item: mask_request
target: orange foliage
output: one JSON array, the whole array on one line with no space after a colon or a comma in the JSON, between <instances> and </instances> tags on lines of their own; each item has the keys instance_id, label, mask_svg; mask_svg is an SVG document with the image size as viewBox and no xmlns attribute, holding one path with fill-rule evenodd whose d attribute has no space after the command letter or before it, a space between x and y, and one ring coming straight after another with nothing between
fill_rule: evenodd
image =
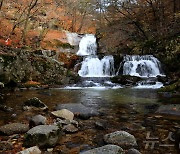
<instances>
[{"instance_id":1,"label":"orange foliage","mask_svg":"<svg viewBox=\"0 0 180 154\"><path fill-rule=\"evenodd\" d=\"M59 55L59 61L60 61L64 63L64 67L68 68L69 69L73 68L75 64L78 59L78 56L66 53L62 53L62 51Z\"/></svg>"}]
</instances>

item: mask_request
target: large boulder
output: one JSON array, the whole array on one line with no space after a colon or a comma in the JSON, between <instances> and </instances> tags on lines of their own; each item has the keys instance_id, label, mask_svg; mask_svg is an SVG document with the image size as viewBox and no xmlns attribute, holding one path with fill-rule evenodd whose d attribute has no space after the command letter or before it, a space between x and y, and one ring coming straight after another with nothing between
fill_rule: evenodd
<instances>
[{"instance_id":1,"label":"large boulder","mask_svg":"<svg viewBox=\"0 0 180 154\"><path fill-rule=\"evenodd\" d=\"M142 80L140 77L127 75L121 75L113 77L112 76L111 80L113 83L117 83L122 85L133 86L137 84L138 82Z\"/></svg>"},{"instance_id":2,"label":"large boulder","mask_svg":"<svg viewBox=\"0 0 180 154\"><path fill-rule=\"evenodd\" d=\"M74 116L74 114L70 111L66 109L64 109L60 110L51 112L53 115L59 118L70 120L73 120Z\"/></svg>"},{"instance_id":3,"label":"large boulder","mask_svg":"<svg viewBox=\"0 0 180 154\"><path fill-rule=\"evenodd\" d=\"M74 113L74 115L82 119L87 119L91 117L92 116L98 116L99 114L99 112L95 109L88 107L85 106L79 103L80 104L75 104L71 103L73 104L61 104L57 105L56 110L66 109Z\"/></svg>"},{"instance_id":4,"label":"large boulder","mask_svg":"<svg viewBox=\"0 0 180 154\"><path fill-rule=\"evenodd\" d=\"M106 145L104 146L90 150L83 152L79 153L82 154L124 154L124 152L122 148L116 145Z\"/></svg>"},{"instance_id":5,"label":"large boulder","mask_svg":"<svg viewBox=\"0 0 180 154\"><path fill-rule=\"evenodd\" d=\"M12 124L7 124L3 126L0 127L0 134L7 135L18 134L27 132L29 130L29 126L25 124L19 123L10 123Z\"/></svg>"},{"instance_id":6,"label":"large boulder","mask_svg":"<svg viewBox=\"0 0 180 154\"><path fill-rule=\"evenodd\" d=\"M104 141L109 144L113 144L118 145L123 147L127 147L125 148L133 146L137 146L137 143L135 137L127 132L123 131L117 131L109 134L106 134L104 137Z\"/></svg>"},{"instance_id":7,"label":"large boulder","mask_svg":"<svg viewBox=\"0 0 180 154\"><path fill-rule=\"evenodd\" d=\"M36 110L44 110L42 111L47 110L48 110L48 108L43 102L38 99L39 98L33 97L35 98L32 98L24 102L23 107L24 110L33 110L31 109Z\"/></svg>"},{"instance_id":8,"label":"large boulder","mask_svg":"<svg viewBox=\"0 0 180 154\"><path fill-rule=\"evenodd\" d=\"M35 146L36 145L41 146L45 146L50 147L55 146L58 141L59 138L61 134L61 131L59 127L54 125L41 125L34 127L28 131L25 135L24 146L27 147Z\"/></svg>"}]
</instances>

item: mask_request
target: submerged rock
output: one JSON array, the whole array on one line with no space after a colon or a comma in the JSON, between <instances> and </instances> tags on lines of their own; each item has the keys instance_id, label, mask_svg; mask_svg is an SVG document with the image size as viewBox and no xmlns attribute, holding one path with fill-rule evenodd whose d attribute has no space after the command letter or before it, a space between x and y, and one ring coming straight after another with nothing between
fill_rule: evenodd
<instances>
[{"instance_id":1,"label":"submerged rock","mask_svg":"<svg viewBox=\"0 0 180 154\"><path fill-rule=\"evenodd\" d=\"M74 113L75 115L76 116L82 119L88 119L92 116L98 116L99 114L100 113L96 110L92 108L88 107L85 106L79 103L80 104L59 104L56 108L56 110L67 109Z\"/></svg>"},{"instance_id":2,"label":"submerged rock","mask_svg":"<svg viewBox=\"0 0 180 154\"><path fill-rule=\"evenodd\" d=\"M0 110L6 112L11 112L13 109L12 108L2 104L0 104Z\"/></svg>"},{"instance_id":3,"label":"submerged rock","mask_svg":"<svg viewBox=\"0 0 180 154\"><path fill-rule=\"evenodd\" d=\"M35 146L30 148L29 148L22 151L18 152L18 154L41 154L42 153L39 148L40 147Z\"/></svg>"},{"instance_id":4,"label":"submerged rock","mask_svg":"<svg viewBox=\"0 0 180 154\"><path fill-rule=\"evenodd\" d=\"M90 150L83 152L79 153L82 154L124 154L124 152L122 148L116 145L106 145L104 146Z\"/></svg>"},{"instance_id":5,"label":"submerged rock","mask_svg":"<svg viewBox=\"0 0 180 154\"><path fill-rule=\"evenodd\" d=\"M161 105L156 112L156 113L170 115L176 116L180 116L180 105L178 104L171 104L169 105Z\"/></svg>"},{"instance_id":6,"label":"submerged rock","mask_svg":"<svg viewBox=\"0 0 180 154\"><path fill-rule=\"evenodd\" d=\"M58 126L52 125L41 125L34 127L28 131L25 135L24 146L26 147L35 146L33 145L44 146L49 146L47 147L55 146L61 134L60 128Z\"/></svg>"},{"instance_id":7,"label":"submerged rock","mask_svg":"<svg viewBox=\"0 0 180 154\"><path fill-rule=\"evenodd\" d=\"M66 109L64 109L60 110L51 112L54 116L64 119L73 120L74 116L74 114L70 111Z\"/></svg>"},{"instance_id":8,"label":"submerged rock","mask_svg":"<svg viewBox=\"0 0 180 154\"><path fill-rule=\"evenodd\" d=\"M109 144L113 144L125 147L136 146L137 146L136 140L135 137L127 132L123 131L118 131L108 134L107 133L104 137L104 141Z\"/></svg>"},{"instance_id":9,"label":"submerged rock","mask_svg":"<svg viewBox=\"0 0 180 154\"><path fill-rule=\"evenodd\" d=\"M29 126L25 124L19 123L10 123L12 124L8 124L0 127L0 134L7 135L18 134L27 132L29 130Z\"/></svg>"},{"instance_id":10,"label":"submerged rock","mask_svg":"<svg viewBox=\"0 0 180 154\"><path fill-rule=\"evenodd\" d=\"M141 154L139 151L133 148L132 148L128 150L127 154Z\"/></svg>"},{"instance_id":11,"label":"submerged rock","mask_svg":"<svg viewBox=\"0 0 180 154\"><path fill-rule=\"evenodd\" d=\"M69 124L63 127L63 131L67 133L74 133L78 131L78 127L77 129L73 124Z\"/></svg>"},{"instance_id":12,"label":"submerged rock","mask_svg":"<svg viewBox=\"0 0 180 154\"><path fill-rule=\"evenodd\" d=\"M75 126L76 127L78 127L79 123L78 122L74 120L70 120L66 119L64 120L57 118L55 123L53 124L60 126L68 125L71 124Z\"/></svg>"},{"instance_id":13,"label":"submerged rock","mask_svg":"<svg viewBox=\"0 0 180 154\"><path fill-rule=\"evenodd\" d=\"M35 98L32 98L28 100L25 102L24 101L23 108L25 110L33 110L31 109L38 110L48 110L48 108L43 102L38 99L39 98L33 97Z\"/></svg>"},{"instance_id":14,"label":"submerged rock","mask_svg":"<svg viewBox=\"0 0 180 154\"><path fill-rule=\"evenodd\" d=\"M4 151L13 149L13 144L9 142L5 141L0 141L0 150Z\"/></svg>"},{"instance_id":15,"label":"submerged rock","mask_svg":"<svg viewBox=\"0 0 180 154\"><path fill-rule=\"evenodd\" d=\"M97 121L96 123L95 121L95 127L98 129L102 130L106 129L106 123L101 121Z\"/></svg>"},{"instance_id":16,"label":"submerged rock","mask_svg":"<svg viewBox=\"0 0 180 154\"><path fill-rule=\"evenodd\" d=\"M37 115L33 117L29 120L29 124L30 128L31 128L38 125L45 125L47 120L47 118L41 115Z\"/></svg>"}]
</instances>

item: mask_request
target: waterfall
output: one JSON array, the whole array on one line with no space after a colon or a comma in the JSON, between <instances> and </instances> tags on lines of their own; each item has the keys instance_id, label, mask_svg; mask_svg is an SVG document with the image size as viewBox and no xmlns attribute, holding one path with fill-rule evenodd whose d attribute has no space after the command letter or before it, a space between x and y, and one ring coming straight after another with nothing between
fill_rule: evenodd
<instances>
[{"instance_id":1,"label":"waterfall","mask_svg":"<svg viewBox=\"0 0 180 154\"><path fill-rule=\"evenodd\" d=\"M90 34L86 34L81 40L79 44L79 52L78 50L77 55L81 56L96 55L97 47L96 41L96 37L94 35Z\"/></svg>"},{"instance_id":2,"label":"waterfall","mask_svg":"<svg viewBox=\"0 0 180 154\"><path fill-rule=\"evenodd\" d=\"M127 75L143 77L156 77L158 75L163 75L162 69L161 68L161 64L159 60L152 55L145 55L141 56L137 55L125 55L124 58L123 75Z\"/></svg>"},{"instance_id":3,"label":"waterfall","mask_svg":"<svg viewBox=\"0 0 180 154\"><path fill-rule=\"evenodd\" d=\"M113 56L105 56L101 59L100 60L96 54L97 48L96 39L94 35L90 34L86 34L82 39L80 42L79 46L79 50L77 53L77 55L85 56L83 61L82 64L81 68L78 73L81 77L103 77L114 76L115 72L114 71L114 60Z\"/></svg>"},{"instance_id":4,"label":"waterfall","mask_svg":"<svg viewBox=\"0 0 180 154\"><path fill-rule=\"evenodd\" d=\"M89 56L87 57L86 57L82 63L81 69L79 70L78 74L82 77L102 77L113 76L115 74L114 71L114 61L113 56L106 56L102 59L101 60L96 56Z\"/></svg>"}]
</instances>

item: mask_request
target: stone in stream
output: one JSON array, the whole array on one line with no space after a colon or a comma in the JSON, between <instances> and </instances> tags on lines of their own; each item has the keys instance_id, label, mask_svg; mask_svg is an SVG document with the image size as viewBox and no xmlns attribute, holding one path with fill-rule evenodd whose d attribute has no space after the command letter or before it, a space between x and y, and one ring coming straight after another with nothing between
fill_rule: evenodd
<instances>
[{"instance_id":1,"label":"stone in stream","mask_svg":"<svg viewBox=\"0 0 180 154\"><path fill-rule=\"evenodd\" d=\"M141 154L139 151L133 148L132 148L128 150L127 154Z\"/></svg>"},{"instance_id":2,"label":"stone in stream","mask_svg":"<svg viewBox=\"0 0 180 154\"><path fill-rule=\"evenodd\" d=\"M35 147L31 147L22 151L21 151L16 154L41 154L42 153L39 148L38 146L33 146Z\"/></svg>"},{"instance_id":3,"label":"stone in stream","mask_svg":"<svg viewBox=\"0 0 180 154\"><path fill-rule=\"evenodd\" d=\"M74 114L70 111L66 109L61 109L63 110L59 110L51 112L53 115L59 118L70 120L73 120L74 118Z\"/></svg>"},{"instance_id":4,"label":"stone in stream","mask_svg":"<svg viewBox=\"0 0 180 154\"><path fill-rule=\"evenodd\" d=\"M90 150L84 152L80 152L80 154L124 154L124 152L122 148L116 145L107 145L100 147Z\"/></svg>"},{"instance_id":5,"label":"stone in stream","mask_svg":"<svg viewBox=\"0 0 180 154\"><path fill-rule=\"evenodd\" d=\"M34 127L28 131L25 135L24 146L27 147L35 146L36 145L41 146L45 146L50 147L55 146L58 141L59 138L61 134L61 131L59 127L54 125L41 125Z\"/></svg>"},{"instance_id":6,"label":"stone in stream","mask_svg":"<svg viewBox=\"0 0 180 154\"><path fill-rule=\"evenodd\" d=\"M179 148L180 144L180 129L179 129L175 132L174 136L175 140L175 145L179 152L180 152L180 146Z\"/></svg>"},{"instance_id":7,"label":"stone in stream","mask_svg":"<svg viewBox=\"0 0 180 154\"><path fill-rule=\"evenodd\" d=\"M95 123L95 127L98 129L102 130L106 129L106 123L102 121L96 121Z\"/></svg>"},{"instance_id":8,"label":"stone in stream","mask_svg":"<svg viewBox=\"0 0 180 154\"><path fill-rule=\"evenodd\" d=\"M118 145L124 147L138 146L137 145L137 144L136 140L134 136L125 131L118 131L108 134L107 133L104 137L104 141L109 144L113 144Z\"/></svg>"},{"instance_id":9,"label":"stone in stream","mask_svg":"<svg viewBox=\"0 0 180 154\"><path fill-rule=\"evenodd\" d=\"M0 84L0 88L4 88L4 85L1 81Z\"/></svg>"},{"instance_id":10,"label":"stone in stream","mask_svg":"<svg viewBox=\"0 0 180 154\"><path fill-rule=\"evenodd\" d=\"M67 124L69 125L65 125L63 128L63 131L67 133L74 133L78 131L78 127L77 129L74 125L70 124Z\"/></svg>"},{"instance_id":11,"label":"stone in stream","mask_svg":"<svg viewBox=\"0 0 180 154\"><path fill-rule=\"evenodd\" d=\"M47 121L47 118L41 115L35 115L37 116L33 116L29 121L29 127L31 128L38 125L45 125Z\"/></svg>"},{"instance_id":12,"label":"stone in stream","mask_svg":"<svg viewBox=\"0 0 180 154\"><path fill-rule=\"evenodd\" d=\"M72 104L61 104L57 105L56 110L66 109L69 110L74 113L74 115L82 119L88 119L92 116L98 116L99 114L99 112L95 109L88 107L85 106L79 103L80 104L76 104L70 103Z\"/></svg>"},{"instance_id":13,"label":"stone in stream","mask_svg":"<svg viewBox=\"0 0 180 154\"><path fill-rule=\"evenodd\" d=\"M170 115L176 116L180 116L180 105L178 104L171 104L169 105L161 105L156 112L156 113Z\"/></svg>"},{"instance_id":14,"label":"stone in stream","mask_svg":"<svg viewBox=\"0 0 180 154\"><path fill-rule=\"evenodd\" d=\"M12 112L14 110L12 108L2 104L0 104L0 110L6 112Z\"/></svg>"},{"instance_id":15,"label":"stone in stream","mask_svg":"<svg viewBox=\"0 0 180 154\"><path fill-rule=\"evenodd\" d=\"M42 111L47 110L48 110L48 108L43 102L38 99L39 98L33 97L35 98L32 98L24 102L23 107L24 110L33 110L31 109L36 110L44 110Z\"/></svg>"},{"instance_id":16,"label":"stone in stream","mask_svg":"<svg viewBox=\"0 0 180 154\"><path fill-rule=\"evenodd\" d=\"M10 135L24 133L28 131L29 130L29 126L25 124L19 123L10 123L12 124L7 124L3 126L0 127L0 134L6 135Z\"/></svg>"},{"instance_id":17,"label":"stone in stream","mask_svg":"<svg viewBox=\"0 0 180 154\"><path fill-rule=\"evenodd\" d=\"M142 80L140 77L127 75L120 75L118 76L112 77L111 80L113 83L116 83L124 85L128 85L133 86L137 84L138 82Z\"/></svg>"},{"instance_id":18,"label":"stone in stream","mask_svg":"<svg viewBox=\"0 0 180 154\"><path fill-rule=\"evenodd\" d=\"M13 149L13 144L7 141L0 141L0 150L4 151Z\"/></svg>"},{"instance_id":19,"label":"stone in stream","mask_svg":"<svg viewBox=\"0 0 180 154\"><path fill-rule=\"evenodd\" d=\"M64 120L57 118L55 123L53 124L57 125L62 126L71 124L75 126L76 127L78 127L79 123L78 122L74 120L70 120L66 119Z\"/></svg>"}]
</instances>

